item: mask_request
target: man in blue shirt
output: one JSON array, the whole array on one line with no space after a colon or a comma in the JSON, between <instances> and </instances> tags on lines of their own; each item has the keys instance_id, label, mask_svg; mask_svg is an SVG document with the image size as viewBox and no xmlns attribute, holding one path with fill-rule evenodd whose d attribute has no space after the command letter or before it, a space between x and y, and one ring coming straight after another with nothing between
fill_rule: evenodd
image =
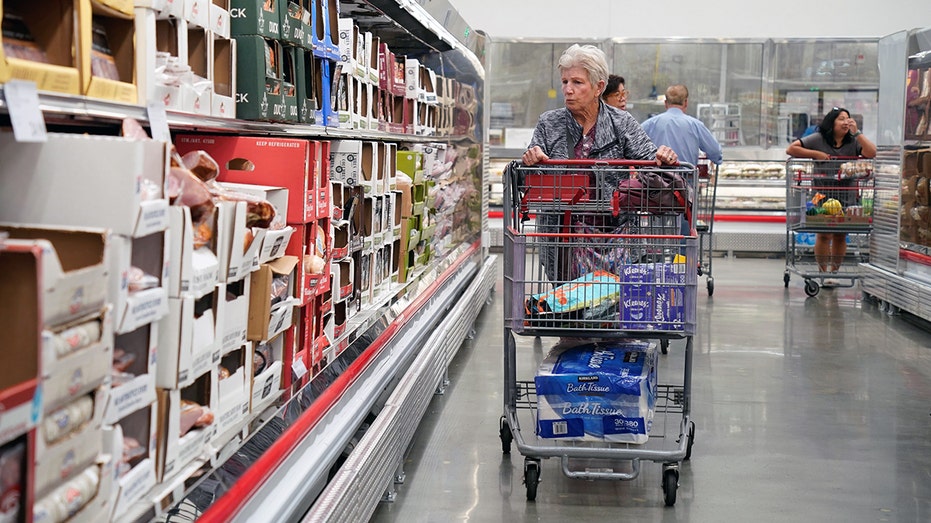
<instances>
[{"instance_id":1,"label":"man in blue shirt","mask_svg":"<svg viewBox=\"0 0 931 523\"><path fill-rule=\"evenodd\" d=\"M684 113L688 106L688 91L685 85L672 85L666 89L665 112L647 119L641 126L656 146L665 145L671 148L678 156L681 162L697 165L700 151L704 151L708 159L716 165L720 165L722 158L722 151L720 145L701 121ZM682 235L687 236L691 233L689 225L686 220L682 219L680 229Z\"/></svg>"},{"instance_id":2,"label":"man in blue shirt","mask_svg":"<svg viewBox=\"0 0 931 523\"><path fill-rule=\"evenodd\" d=\"M722 158L722 149L711 133L700 120L685 114L688 104L688 91L685 85L672 85L666 89L665 112L648 119L642 124L642 128L656 145L666 145L672 148L682 162L697 165L700 151L704 151L708 159L716 165L720 165Z\"/></svg>"}]
</instances>

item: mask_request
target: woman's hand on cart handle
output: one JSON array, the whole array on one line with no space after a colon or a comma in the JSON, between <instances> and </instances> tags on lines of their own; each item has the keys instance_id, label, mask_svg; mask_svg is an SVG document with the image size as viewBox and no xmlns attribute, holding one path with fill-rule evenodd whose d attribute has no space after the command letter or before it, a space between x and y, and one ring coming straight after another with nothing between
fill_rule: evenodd
<instances>
[{"instance_id":1,"label":"woman's hand on cart handle","mask_svg":"<svg viewBox=\"0 0 931 523\"><path fill-rule=\"evenodd\" d=\"M657 165L678 165L678 158L675 152L668 146L662 145L657 149L656 156L656 161Z\"/></svg>"},{"instance_id":2,"label":"woman's hand on cart handle","mask_svg":"<svg viewBox=\"0 0 931 523\"><path fill-rule=\"evenodd\" d=\"M534 146L526 151L522 156L522 160L524 164L528 166L532 166L543 161L549 160L549 158L543 151L539 146Z\"/></svg>"}]
</instances>

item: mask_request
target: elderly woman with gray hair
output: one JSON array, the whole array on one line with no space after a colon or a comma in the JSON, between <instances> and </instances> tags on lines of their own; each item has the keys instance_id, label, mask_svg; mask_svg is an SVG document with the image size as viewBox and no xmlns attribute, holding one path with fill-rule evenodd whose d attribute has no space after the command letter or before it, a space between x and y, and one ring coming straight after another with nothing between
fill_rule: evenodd
<instances>
[{"instance_id":1,"label":"elderly woman with gray hair","mask_svg":"<svg viewBox=\"0 0 931 523\"><path fill-rule=\"evenodd\" d=\"M520 158L525 165L531 166L550 159L604 159L655 160L658 165L675 165L678 160L676 153L667 146L656 147L638 123L629 113L608 105L601 99L608 77L608 66L604 52L594 46L575 44L568 48L558 61L566 107L541 114L528 149ZM578 249L570 252L553 239L552 244L541 251L541 260L548 279L555 285L571 280L590 270L616 268L631 254L619 247L615 249L592 247L587 250ZM583 221L571 223L574 232L623 232L626 220L621 217L613 223L589 223ZM538 231L548 233L557 233L569 224L561 224L562 218L556 214L537 217ZM629 177L628 170L612 169L605 174L604 182L608 190L616 189L621 179Z\"/></svg>"},{"instance_id":2,"label":"elderly woman with gray hair","mask_svg":"<svg viewBox=\"0 0 931 523\"><path fill-rule=\"evenodd\" d=\"M575 44L568 48L559 59L558 66L561 74L562 90L565 100L565 108L548 111L540 116L528 149L522 156L523 164L534 165L546 159L609 159L656 160L659 165L677 163L677 155L668 147L662 146L658 149L630 114L605 104L600 97L608 80L608 66L604 52L594 46Z\"/></svg>"}]
</instances>

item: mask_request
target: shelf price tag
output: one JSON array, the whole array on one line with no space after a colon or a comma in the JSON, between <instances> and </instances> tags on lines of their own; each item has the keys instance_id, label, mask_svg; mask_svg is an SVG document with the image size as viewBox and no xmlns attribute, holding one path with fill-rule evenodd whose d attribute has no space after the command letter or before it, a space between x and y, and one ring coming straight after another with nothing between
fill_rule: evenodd
<instances>
[{"instance_id":1,"label":"shelf price tag","mask_svg":"<svg viewBox=\"0 0 931 523\"><path fill-rule=\"evenodd\" d=\"M158 101L150 101L147 106L147 111L151 133L154 140L171 143L171 137L167 119L167 115L165 105Z\"/></svg>"},{"instance_id":2,"label":"shelf price tag","mask_svg":"<svg viewBox=\"0 0 931 523\"><path fill-rule=\"evenodd\" d=\"M308 370L302 359L298 359L292 362L292 370L294 374L298 380L302 379L308 372Z\"/></svg>"},{"instance_id":3,"label":"shelf price tag","mask_svg":"<svg viewBox=\"0 0 931 523\"><path fill-rule=\"evenodd\" d=\"M48 141L47 132L43 115L40 106L36 84L33 82L21 80L11 80L4 85L3 91L16 141L21 142L41 143Z\"/></svg>"}]
</instances>

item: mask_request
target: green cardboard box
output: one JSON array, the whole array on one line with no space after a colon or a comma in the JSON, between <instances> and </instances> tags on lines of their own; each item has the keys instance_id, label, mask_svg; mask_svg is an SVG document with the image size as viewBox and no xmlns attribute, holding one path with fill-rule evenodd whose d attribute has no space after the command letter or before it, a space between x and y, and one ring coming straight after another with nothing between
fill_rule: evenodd
<instances>
[{"instance_id":1,"label":"green cardboard box","mask_svg":"<svg viewBox=\"0 0 931 523\"><path fill-rule=\"evenodd\" d=\"M258 36L236 36L236 41L238 58L237 69L237 117L241 119L271 121L284 121L285 111L284 99L282 95L281 62L282 49L277 41Z\"/></svg>"},{"instance_id":2,"label":"green cardboard box","mask_svg":"<svg viewBox=\"0 0 931 523\"><path fill-rule=\"evenodd\" d=\"M303 42L301 46L309 51L313 51L314 12L316 0L300 0L302 8Z\"/></svg>"},{"instance_id":3,"label":"green cardboard box","mask_svg":"<svg viewBox=\"0 0 931 523\"><path fill-rule=\"evenodd\" d=\"M294 123L299 122L299 109L297 89L298 75L296 60L298 58L297 54L301 49L288 45L282 45L281 75L282 81L282 94L285 106L284 121Z\"/></svg>"},{"instance_id":4,"label":"green cardboard box","mask_svg":"<svg viewBox=\"0 0 931 523\"><path fill-rule=\"evenodd\" d=\"M322 122L318 122L316 116L320 106L317 96L316 77L314 66L314 57L312 51L298 47L295 51L296 57L295 62L297 69L297 99L299 114L299 120L301 123L322 125Z\"/></svg>"},{"instance_id":5,"label":"green cardboard box","mask_svg":"<svg viewBox=\"0 0 931 523\"><path fill-rule=\"evenodd\" d=\"M231 36L257 35L273 39L278 39L282 37L280 30L281 20L280 9L282 0L230 0Z\"/></svg>"},{"instance_id":6,"label":"green cardboard box","mask_svg":"<svg viewBox=\"0 0 931 523\"><path fill-rule=\"evenodd\" d=\"M420 183L423 177L423 166L422 155L420 152L404 150L398 150L396 157L396 169L408 175L412 180L414 184Z\"/></svg>"},{"instance_id":7,"label":"green cardboard box","mask_svg":"<svg viewBox=\"0 0 931 523\"><path fill-rule=\"evenodd\" d=\"M280 40L286 43L296 46L303 46L305 39L302 18L303 9L300 0L279 0L280 4L279 10L281 17L281 22L280 31L281 35Z\"/></svg>"}]
</instances>

